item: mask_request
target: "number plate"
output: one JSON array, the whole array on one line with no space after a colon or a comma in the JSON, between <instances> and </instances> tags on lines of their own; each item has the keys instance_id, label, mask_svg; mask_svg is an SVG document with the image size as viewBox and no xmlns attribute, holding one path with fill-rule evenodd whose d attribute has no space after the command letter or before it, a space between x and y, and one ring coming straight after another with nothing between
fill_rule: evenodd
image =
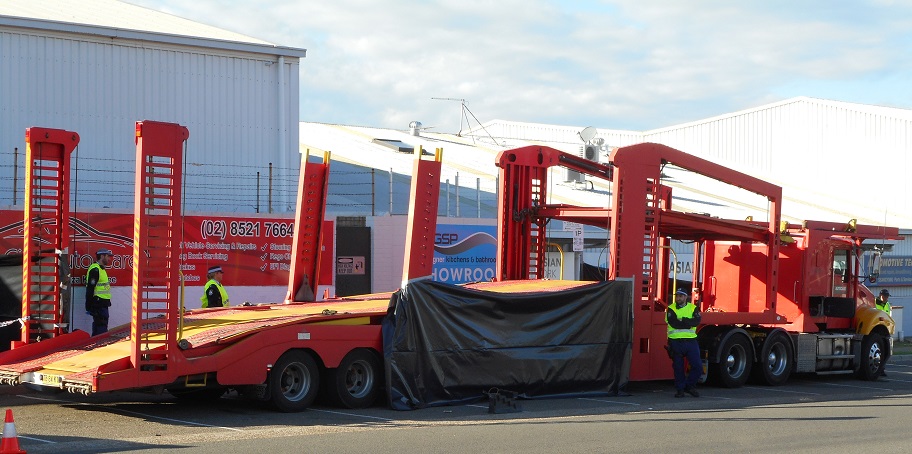
<instances>
[{"instance_id":1,"label":"number plate","mask_svg":"<svg viewBox=\"0 0 912 454\"><path fill-rule=\"evenodd\" d=\"M39 384L53 386L60 386L62 382L62 377L58 375L53 375L43 374L35 374L36 380Z\"/></svg>"}]
</instances>

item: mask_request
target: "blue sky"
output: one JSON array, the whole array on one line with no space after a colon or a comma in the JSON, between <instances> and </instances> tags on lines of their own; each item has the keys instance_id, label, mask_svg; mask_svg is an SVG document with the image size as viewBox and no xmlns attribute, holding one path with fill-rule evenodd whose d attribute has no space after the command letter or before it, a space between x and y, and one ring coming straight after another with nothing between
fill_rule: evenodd
<instances>
[{"instance_id":1,"label":"blue sky","mask_svg":"<svg viewBox=\"0 0 912 454\"><path fill-rule=\"evenodd\" d=\"M371 0L294 1L226 0L127 0L132 3L287 46L308 49L301 66L301 120L402 129L415 119L439 132L456 132L460 125L460 103L430 99L436 97L461 98L482 123L494 119L616 129L644 130L669 126L799 96L912 109L912 2L906 0L830 1L620 0L616 1L476 0L383 1Z\"/></svg>"}]
</instances>

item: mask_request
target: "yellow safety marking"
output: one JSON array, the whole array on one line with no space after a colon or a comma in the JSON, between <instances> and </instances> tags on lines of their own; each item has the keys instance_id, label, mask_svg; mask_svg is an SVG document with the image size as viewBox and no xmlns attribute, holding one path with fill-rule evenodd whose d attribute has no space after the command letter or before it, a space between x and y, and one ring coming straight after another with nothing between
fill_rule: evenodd
<instances>
[{"instance_id":1,"label":"yellow safety marking","mask_svg":"<svg viewBox=\"0 0 912 454\"><path fill-rule=\"evenodd\" d=\"M309 324L316 325L340 325L345 326L368 325L370 322L370 317L357 317L355 318L345 318L326 321L315 322Z\"/></svg>"}]
</instances>

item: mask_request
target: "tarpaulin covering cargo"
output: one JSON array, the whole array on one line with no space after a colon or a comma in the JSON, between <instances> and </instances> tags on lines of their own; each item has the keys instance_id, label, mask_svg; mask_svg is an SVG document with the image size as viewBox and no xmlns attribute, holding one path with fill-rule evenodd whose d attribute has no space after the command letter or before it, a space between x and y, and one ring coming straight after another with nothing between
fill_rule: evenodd
<instances>
[{"instance_id":1,"label":"tarpaulin covering cargo","mask_svg":"<svg viewBox=\"0 0 912 454\"><path fill-rule=\"evenodd\" d=\"M633 292L631 281L615 281L587 284L564 290L511 293L478 290L425 280L410 283L392 296L389 314L382 325L387 389L391 407L400 410L461 403L479 399L492 388L510 391L525 398L565 395L616 395L626 386L629 376L633 326L632 314Z\"/></svg>"}]
</instances>

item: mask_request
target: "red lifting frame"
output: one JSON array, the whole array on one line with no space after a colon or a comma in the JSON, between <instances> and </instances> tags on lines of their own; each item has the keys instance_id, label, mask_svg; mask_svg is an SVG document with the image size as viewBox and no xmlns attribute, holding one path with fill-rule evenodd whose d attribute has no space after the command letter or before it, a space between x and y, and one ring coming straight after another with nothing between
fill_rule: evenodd
<instances>
[{"instance_id":1,"label":"red lifting frame","mask_svg":"<svg viewBox=\"0 0 912 454\"><path fill-rule=\"evenodd\" d=\"M548 217L560 217L566 219L608 228L606 219L610 210L606 208L590 209L547 205L548 171L551 166L561 166L607 180L611 180L611 169L607 166L543 146L529 146L500 152L495 163L499 166L500 194L498 201L498 248L496 260L496 281L544 278L544 260L547 240L545 226ZM554 212L566 210L562 216L546 216L552 208Z\"/></svg>"},{"instance_id":2,"label":"red lifting frame","mask_svg":"<svg viewBox=\"0 0 912 454\"><path fill-rule=\"evenodd\" d=\"M433 161L422 159L423 150L420 146L415 149L415 159L411 181L409 215L406 234L405 262L403 272L403 287L411 280L430 276L433 271L433 257L439 199L443 148L436 149Z\"/></svg>"},{"instance_id":3,"label":"red lifting frame","mask_svg":"<svg viewBox=\"0 0 912 454\"><path fill-rule=\"evenodd\" d=\"M323 162L309 162L309 149L302 158L302 167L299 179L298 191L288 288L285 303L315 301L319 279L318 275L322 253L322 230L326 204L327 187L329 179L330 153L324 152Z\"/></svg>"},{"instance_id":4,"label":"red lifting frame","mask_svg":"<svg viewBox=\"0 0 912 454\"><path fill-rule=\"evenodd\" d=\"M136 122L136 175L135 196L131 334L131 364L141 374L165 373L177 350L180 281L179 258L182 228L181 209L183 145L189 136L188 128L177 124L148 121Z\"/></svg>"},{"instance_id":5,"label":"red lifting frame","mask_svg":"<svg viewBox=\"0 0 912 454\"><path fill-rule=\"evenodd\" d=\"M70 207L69 203L70 155L79 143L79 136L76 132L36 127L26 128L26 176L23 243L23 272L22 317L29 320L23 325L20 342L27 343L57 336L66 332L62 327L63 313L61 305L61 275L59 254L70 247L69 229Z\"/></svg>"}]
</instances>

